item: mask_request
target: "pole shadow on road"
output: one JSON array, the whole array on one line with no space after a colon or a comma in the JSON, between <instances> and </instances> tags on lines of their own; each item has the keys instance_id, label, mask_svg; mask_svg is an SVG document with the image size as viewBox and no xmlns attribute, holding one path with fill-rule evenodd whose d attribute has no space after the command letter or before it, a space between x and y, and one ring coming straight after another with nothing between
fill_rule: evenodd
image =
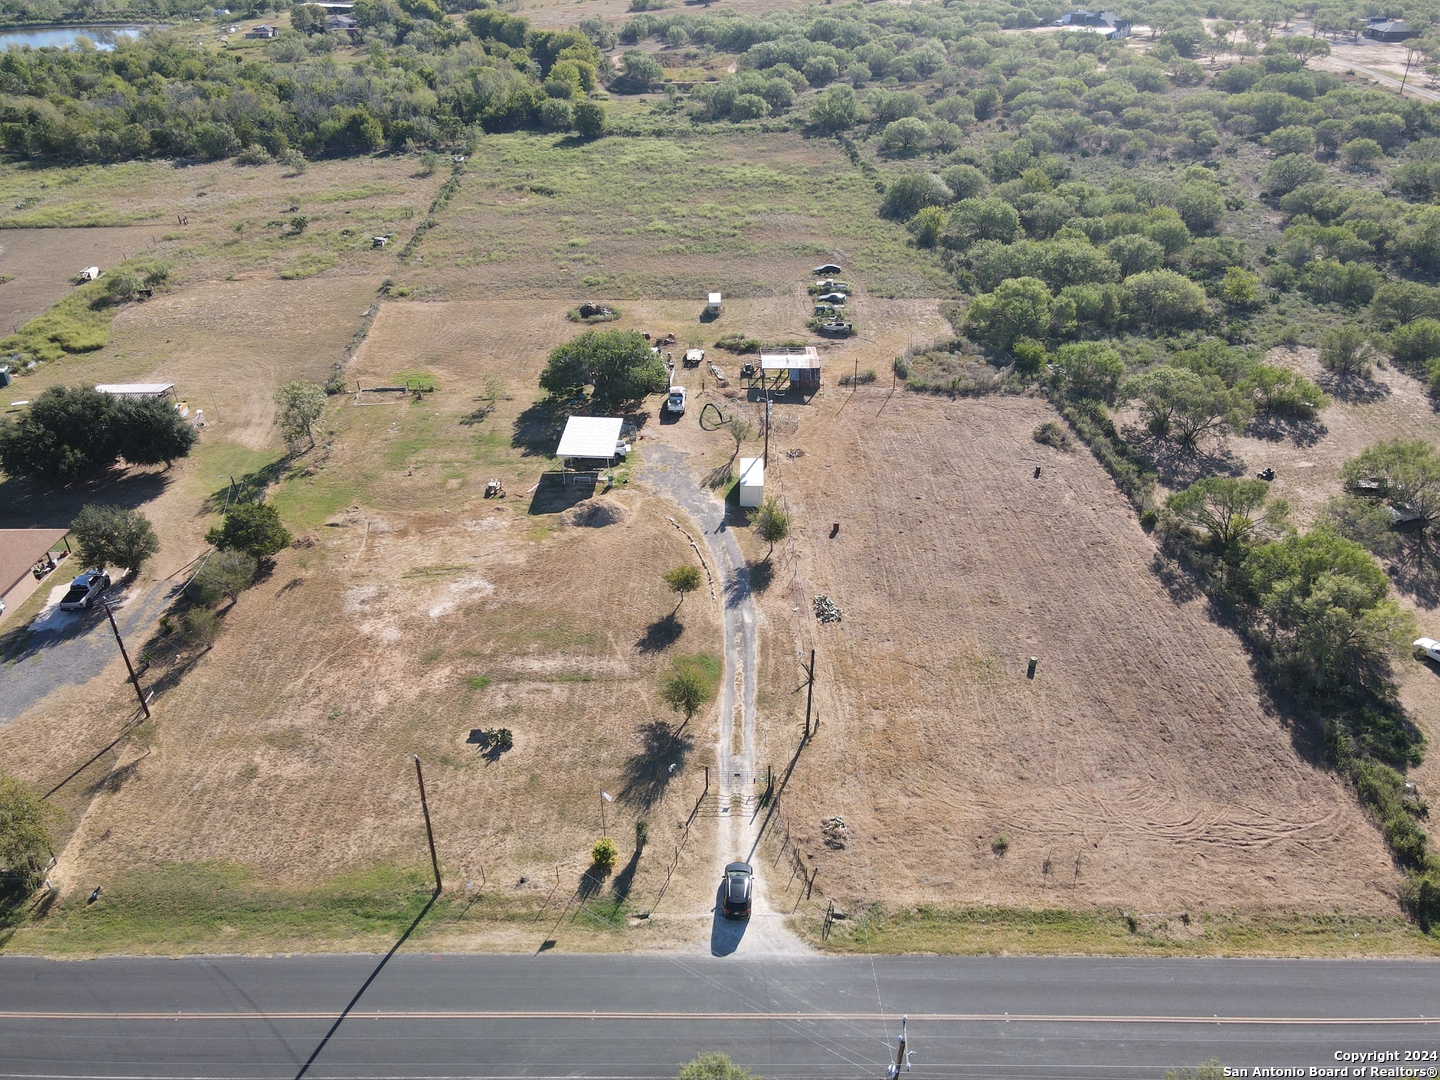
<instances>
[{"instance_id":1,"label":"pole shadow on road","mask_svg":"<svg viewBox=\"0 0 1440 1080\"><path fill-rule=\"evenodd\" d=\"M438 887L425 906L391 949L387 952L356 993L345 1007L296 1075L295 1080L301 1080L312 1066L345 1019L354 1008L367 989L428 913L440 895Z\"/></svg>"},{"instance_id":2,"label":"pole shadow on road","mask_svg":"<svg viewBox=\"0 0 1440 1080\"><path fill-rule=\"evenodd\" d=\"M749 925L749 920L730 920L723 915L723 894L724 886L723 881L716 893L713 915L711 943L711 953L715 956L728 956L736 951Z\"/></svg>"}]
</instances>

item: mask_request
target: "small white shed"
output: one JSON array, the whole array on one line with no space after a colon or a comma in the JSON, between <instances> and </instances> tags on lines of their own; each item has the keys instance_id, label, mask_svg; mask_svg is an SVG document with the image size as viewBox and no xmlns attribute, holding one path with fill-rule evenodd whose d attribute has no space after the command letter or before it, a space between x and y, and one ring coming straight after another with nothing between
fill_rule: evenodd
<instances>
[{"instance_id":1,"label":"small white shed","mask_svg":"<svg viewBox=\"0 0 1440 1080\"><path fill-rule=\"evenodd\" d=\"M761 506L764 498L764 458L740 458L739 505L744 508L755 508Z\"/></svg>"},{"instance_id":2,"label":"small white shed","mask_svg":"<svg viewBox=\"0 0 1440 1080\"><path fill-rule=\"evenodd\" d=\"M82 283L91 282L97 280L101 274L99 266L90 266L81 270L77 276L77 280Z\"/></svg>"},{"instance_id":3,"label":"small white shed","mask_svg":"<svg viewBox=\"0 0 1440 1080\"><path fill-rule=\"evenodd\" d=\"M713 315L719 315L722 309L722 294L719 292L709 292L707 298L706 313Z\"/></svg>"}]
</instances>

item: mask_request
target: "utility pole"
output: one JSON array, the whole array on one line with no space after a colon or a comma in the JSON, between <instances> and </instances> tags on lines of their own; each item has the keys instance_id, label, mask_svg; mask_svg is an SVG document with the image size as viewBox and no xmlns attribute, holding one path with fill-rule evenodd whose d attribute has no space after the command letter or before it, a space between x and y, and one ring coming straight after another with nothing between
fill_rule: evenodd
<instances>
[{"instance_id":1,"label":"utility pole","mask_svg":"<svg viewBox=\"0 0 1440 1080\"><path fill-rule=\"evenodd\" d=\"M768 470L768 447L770 434L770 430L772 423L772 406L768 382L766 388L765 421L765 439L763 455L763 467Z\"/></svg>"},{"instance_id":2,"label":"utility pole","mask_svg":"<svg viewBox=\"0 0 1440 1080\"><path fill-rule=\"evenodd\" d=\"M148 720L151 716L151 711L139 684L137 675L126 650L112 611L107 601L102 596L101 601L110 623L113 632L128 671L130 680L134 686L139 702L144 714Z\"/></svg>"},{"instance_id":3,"label":"utility pole","mask_svg":"<svg viewBox=\"0 0 1440 1080\"><path fill-rule=\"evenodd\" d=\"M888 1066L887 1073L887 1080L896 1080L902 1070L909 1072L911 1067L910 1056L907 1047L908 1042L907 1033L907 1027L908 1017L902 1016L901 1032L897 1040L897 1051L895 1061Z\"/></svg>"},{"instance_id":4,"label":"utility pole","mask_svg":"<svg viewBox=\"0 0 1440 1080\"><path fill-rule=\"evenodd\" d=\"M417 755L412 755L414 761L422 804L422 810L424 816L436 885L436 893L440 893L442 885L434 839L420 760Z\"/></svg>"},{"instance_id":5,"label":"utility pole","mask_svg":"<svg viewBox=\"0 0 1440 1080\"><path fill-rule=\"evenodd\" d=\"M807 671L807 703L805 719L805 729L804 734L807 741L811 734L811 727L810 727L815 665L815 651L812 647L810 655L810 661Z\"/></svg>"}]
</instances>

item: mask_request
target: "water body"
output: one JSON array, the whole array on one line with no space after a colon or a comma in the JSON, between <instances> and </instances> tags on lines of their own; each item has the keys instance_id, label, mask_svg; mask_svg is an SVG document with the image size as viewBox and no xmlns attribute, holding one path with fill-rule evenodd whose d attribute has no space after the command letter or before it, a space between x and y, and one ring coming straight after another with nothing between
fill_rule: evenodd
<instances>
[{"instance_id":1,"label":"water body","mask_svg":"<svg viewBox=\"0 0 1440 1080\"><path fill-rule=\"evenodd\" d=\"M34 29L6 30L0 32L0 51L22 46L72 48L82 36L89 39L100 51L112 51L117 40L137 38L150 27L138 25L83 25Z\"/></svg>"}]
</instances>

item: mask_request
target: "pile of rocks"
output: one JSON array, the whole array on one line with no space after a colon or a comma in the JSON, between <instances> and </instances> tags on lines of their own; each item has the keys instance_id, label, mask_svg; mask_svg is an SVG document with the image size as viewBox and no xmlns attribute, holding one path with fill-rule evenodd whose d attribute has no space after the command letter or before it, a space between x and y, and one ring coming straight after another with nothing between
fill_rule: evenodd
<instances>
[{"instance_id":1,"label":"pile of rocks","mask_svg":"<svg viewBox=\"0 0 1440 1080\"><path fill-rule=\"evenodd\" d=\"M837 623L841 621L843 616L841 609L826 595L816 595L813 600L815 613L818 620L823 623Z\"/></svg>"}]
</instances>

